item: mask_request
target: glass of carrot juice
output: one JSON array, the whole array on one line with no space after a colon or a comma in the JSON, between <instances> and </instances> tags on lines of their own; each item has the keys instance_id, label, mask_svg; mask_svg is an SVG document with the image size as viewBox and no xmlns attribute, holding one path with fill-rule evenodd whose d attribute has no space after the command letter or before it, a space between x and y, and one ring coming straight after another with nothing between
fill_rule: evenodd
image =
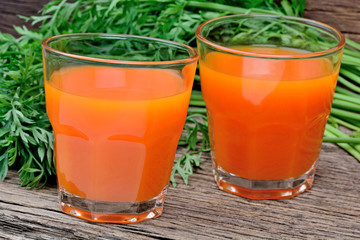
<instances>
[{"instance_id":1,"label":"glass of carrot juice","mask_svg":"<svg viewBox=\"0 0 360 240\"><path fill-rule=\"evenodd\" d=\"M262 15L235 15L213 19L202 24L196 31L199 55L200 73L202 92L207 108L214 174L217 185L221 190L252 199L272 199L291 198L309 189L312 185L325 127L330 111L345 42L343 35L332 27L316 21L293 17Z\"/></svg>"},{"instance_id":2,"label":"glass of carrot juice","mask_svg":"<svg viewBox=\"0 0 360 240\"><path fill-rule=\"evenodd\" d=\"M70 34L51 37L43 41L44 82L47 114L53 128L55 137L55 158L61 210L71 215L91 221L104 222L131 223L153 218L161 215L165 196L179 139L185 122L198 56L195 50L185 45L165 40L129 35L103 34Z\"/></svg>"}]
</instances>

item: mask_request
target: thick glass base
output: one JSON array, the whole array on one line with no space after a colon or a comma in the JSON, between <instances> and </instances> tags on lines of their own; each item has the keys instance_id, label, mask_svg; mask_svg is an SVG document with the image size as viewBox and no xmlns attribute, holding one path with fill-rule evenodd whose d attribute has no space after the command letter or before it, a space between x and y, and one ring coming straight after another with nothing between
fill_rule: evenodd
<instances>
[{"instance_id":1,"label":"thick glass base","mask_svg":"<svg viewBox=\"0 0 360 240\"><path fill-rule=\"evenodd\" d=\"M225 171L220 167L213 162L213 171L215 178L216 183L221 190L243 197L251 199L280 199L291 198L311 188L314 178L317 160L308 171L304 174L297 178L292 178L281 180L255 180L245 179Z\"/></svg>"},{"instance_id":2,"label":"thick glass base","mask_svg":"<svg viewBox=\"0 0 360 240\"><path fill-rule=\"evenodd\" d=\"M162 213L165 197L167 190L167 185L158 196L148 201L140 202L109 202L88 200L71 194L60 188L59 193L60 206L62 211L73 216L87 220L97 222L126 223L134 223L158 217Z\"/></svg>"}]
</instances>

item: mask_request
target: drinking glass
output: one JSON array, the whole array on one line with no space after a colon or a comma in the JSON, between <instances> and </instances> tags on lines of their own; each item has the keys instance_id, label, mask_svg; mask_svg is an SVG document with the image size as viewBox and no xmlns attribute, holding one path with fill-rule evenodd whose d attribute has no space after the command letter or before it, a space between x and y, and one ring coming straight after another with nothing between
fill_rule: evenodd
<instances>
[{"instance_id":1,"label":"drinking glass","mask_svg":"<svg viewBox=\"0 0 360 240\"><path fill-rule=\"evenodd\" d=\"M61 210L71 215L91 221L104 222L131 223L157 217L162 213L164 201L171 173L178 142L185 122L198 56L194 49L182 44L164 40L138 36L111 34L70 34L51 37L43 41L44 81L47 113L55 134L55 157Z\"/></svg>"},{"instance_id":2,"label":"drinking glass","mask_svg":"<svg viewBox=\"0 0 360 240\"><path fill-rule=\"evenodd\" d=\"M218 186L221 190L252 199L270 199L291 198L309 189L312 185L325 127L330 111L345 42L343 35L335 29L320 22L294 17L263 15L236 15L223 17L204 22L196 31L198 46L202 93L207 107L214 176Z\"/></svg>"}]
</instances>

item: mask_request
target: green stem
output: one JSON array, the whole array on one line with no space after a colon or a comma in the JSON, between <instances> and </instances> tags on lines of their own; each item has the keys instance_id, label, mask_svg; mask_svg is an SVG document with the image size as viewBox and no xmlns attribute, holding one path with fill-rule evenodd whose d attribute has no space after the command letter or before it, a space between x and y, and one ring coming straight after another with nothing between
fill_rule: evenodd
<instances>
[{"instance_id":1,"label":"green stem","mask_svg":"<svg viewBox=\"0 0 360 240\"><path fill-rule=\"evenodd\" d=\"M347 55L343 55L342 60L342 64L354 65L358 65L360 64L360 60L356 57L351 56Z\"/></svg>"},{"instance_id":2,"label":"green stem","mask_svg":"<svg viewBox=\"0 0 360 240\"><path fill-rule=\"evenodd\" d=\"M355 97L349 96L342 94L338 93L334 93L334 99L337 99L346 101L357 104L360 104L360 99Z\"/></svg>"},{"instance_id":3,"label":"green stem","mask_svg":"<svg viewBox=\"0 0 360 240\"><path fill-rule=\"evenodd\" d=\"M352 146L347 143L335 143L339 146L345 150L358 160L360 163L360 153L353 148ZM325 134L323 134L327 137L331 137L332 138L337 137L336 135L328 130L325 130Z\"/></svg>"},{"instance_id":4,"label":"green stem","mask_svg":"<svg viewBox=\"0 0 360 240\"><path fill-rule=\"evenodd\" d=\"M335 137L324 137L323 140L323 142L338 143L353 143L360 144L360 138L355 138L347 137L349 138Z\"/></svg>"},{"instance_id":5,"label":"green stem","mask_svg":"<svg viewBox=\"0 0 360 240\"><path fill-rule=\"evenodd\" d=\"M343 109L354 111L360 112L360 105L358 104L350 103L342 100L334 99L333 102L333 107L337 107Z\"/></svg>"},{"instance_id":6,"label":"green stem","mask_svg":"<svg viewBox=\"0 0 360 240\"><path fill-rule=\"evenodd\" d=\"M326 125L326 128L325 129L335 135L337 136L335 137L345 138L349 138L349 136L338 129L330 125ZM360 145L359 144L355 145L352 147L357 150L360 155ZM354 139L356 139L355 137Z\"/></svg>"},{"instance_id":7,"label":"green stem","mask_svg":"<svg viewBox=\"0 0 360 240\"><path fill-rule=\"evenodd\" d=\"M206 114L207 111L206 108L190 107L188 109L188 114L198 113L201 114Z\"/></svg>"},{"instance_id":8,"label":"green stem","mask_svg":"<svg viewBox=\"0 0 360 240\"><path fill-rule=\"evenodd\" d=\"M38 86L35 86L26 90L27 91L23 91L25 92L21 95L20 100L22 100L25 96L31 92L40 88L41 88L45 87L41 85L36 85Z\"/></svg>"},{"instance_id":9,"label":"green stem","mask_svg":"<svg viewBox=\"0 0 360 240\"><path fill-rule=\"evenodd\" d=\"M232 6L220 4L221 3L216 3L205 1L207 2L191 1L187 2L187 7L191 7L205 9L214 11L219 12L229 12L237 14L246 14L250 12L252 13L256 13L273 14L283 15L284 14L278 11L255 8L247 9L239 7Z\"/></svg>"},{"instance_id":10,"label":"green stem","mask_svg":"<svg viewBox=\"0 0 360 240\"><path fill-rule=\"evenodd\" d=\"M336 92L346 95L357 98L358 99L360 99L360 95L346 89L338 86L336 88Z\"/></svg>"},{"instance_id":11,"label":"green stem","mask_svg":"<svg viewBox=\"0 0 360 240\"><path fill-rule=\"evenodd\" d=\"M1 53L0 56L13 55L26 55L24 53L17 51L8 51L4 53Z\"/></svg>"},{"instance_id":12,"label":"green stem","mask_svg":"<svg viewBox=\"0 0 360 240\"><path fill-rule=\"evenodd\" d=\"M191 100L202 101L203 101L203 99L201 95L193 95L192 93L191 98Z\"/></svg>"},{"instance_id":13,"label":"green stem","mask_svg":"<svg viewBox=\"0 0 360 240\"><path fill-rule=\"evenodd\" d=\"M193 101L200 101L204 102L203 98L200 92L200 94L199 94L195 92L194 93L194 89L193 92L192 92L190 100Z\"/></svg>"},{"instance_id":14,"label":"green stem","mask_svg":"<svg viewBox=\"0 0 360 240\"><path fill-rule=\"evenodd\" d=\"M360 93L360 87L359 87L354 84L350 82L344 78L340 76L338 77L338 81L350 89L356 92Z\"/></svg>"},{"instance_id":15,"label":"green stem","mask_svg":"<svg viewBox=\"0 0 360 240\"><path fill-rule=\"evenodd\" d=\"M275 25L279 24L277 22L273 22L273 23L267 25L262 29L257 32L257 33L250 37L252 38L249 39L254 39L256 38L262 33L269 29Z\"/></svg>"},{"instance_id":16,"label":"green stem","mask_svg":"<svg viewBox=\"0 0 360 240\"><path fill-rule=\"evenodd\" d=\"M190 100L190 101L189 105L194 106L204 106L202 107L206 106L205 102L200 100Z\"/></svg>"},{"instance_id":17,"label":"green stem","mask_svg":"<svg viewBox=\"0 0 360 240\"><path fill-rule=\"evenodd\" d=\"M341 68L340 73L341 74L355 82L359 84L360 84L360 76L358 76L358 75L343 68Z\"/></svg>"},{"instance_id":18,"label":"green stem","mask_svg":"<svg viewBox=\"0 0 360 240\"><path fill-rule=\"evenodd\" d=\"M346 44L347 44L352 47L358 50L360 50L360 44L356 42L351 40L348 38L346 38Z\"/></svg>"},{"instance_id":19,"label":"green stem","mask_svg":"<svg viewBox=\"0 0 360 240\"><path fill-rule=\"evenodd\" d=\"M190 94L195 95L200 95L201 97L202 94L200 90L192 90L192 93Z\"/></svg>"},{"instance_id":20,"label":"green stem","mask_svg":"<svg viewBox=\"0 0 360 240\"><path fill-rule=\"evenodd\" d=\"M343 126L355 131L359 131L360 133L360 127L358 127L348 122L344 121L341 119L337 118L333 116L331 116L331 120Z\"/></svg>"},{"instance_id":21,"label":"green stem","mask_svg":"<svg viewBox=\"0 0 360 240\"><path fill-rule=\"evenodd\" d=\"M355 126L360 127L360 121L358 121L351 119L346 119L346 121L354 125Z\"/></svg>"},{"instance_id":22,"label":"green stem","mask_svg":"<svg viewBox=\"0 0 360 240\"><path fill-rule=\"evenodd\" d=\"M356 51L351 48L347 47L344 48L344 53L342 54L351 56L356 57L360 57L360 52Z\"/></svg>"},{"instance_id":23,"label":"green stem","mask_svg":"<svg viewBox=\"0 0 360 240\"><path fill-rule=\"evenodd\" d=\"M360 121L360 114L355 113L339 109L335 108L332 108L331 110L331 114L338 116L345 117L343 118L348 118Z\"/></svg>"}]
</instances>

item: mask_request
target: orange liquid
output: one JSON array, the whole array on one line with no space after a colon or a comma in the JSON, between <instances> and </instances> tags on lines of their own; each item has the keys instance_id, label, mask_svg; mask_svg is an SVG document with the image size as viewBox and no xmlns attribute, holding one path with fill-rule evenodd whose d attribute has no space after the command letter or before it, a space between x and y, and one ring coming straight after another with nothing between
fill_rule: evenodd
<instances>
[{"instance_id":1,"label":"orange liquid","mask_svg":"<svg viewBox=\"0 0 360 240\"><path fill-rule=\"evenodd\" d=\"M74 195L91 200L125 202L139 202L149 200L159 195L168 183L172 168L178 141L185 121L192 84L191 74L196 66L194 64L183 70L182 75L172 70L150 69L124 69L100 66L93 66L71 67L54 72L45 83L47 112L55 133L56 163L59 187Z\"/></svg>"},{"instance_id":2,"label":"orange liquid","mask_svg":"<svg viewBox=\"0 0 360 240\"><path fill-rule=\"evenodd\" d=\"M305 173L317 160L321 146L324 129L331 107L333 94L335 89L338 69L334 69L329 59L277 60L242 57L216 52L210 52L200 62L202 93L207 106L209 118L209 130L213 152L215 154L216 164L226 171L246 179L259 180L278 180L298 177ZM289 54L294 55L302 53L298 50L263 46L251 46L238 48L243 51L272 54Z\"/></svg>"}]
</instances>

